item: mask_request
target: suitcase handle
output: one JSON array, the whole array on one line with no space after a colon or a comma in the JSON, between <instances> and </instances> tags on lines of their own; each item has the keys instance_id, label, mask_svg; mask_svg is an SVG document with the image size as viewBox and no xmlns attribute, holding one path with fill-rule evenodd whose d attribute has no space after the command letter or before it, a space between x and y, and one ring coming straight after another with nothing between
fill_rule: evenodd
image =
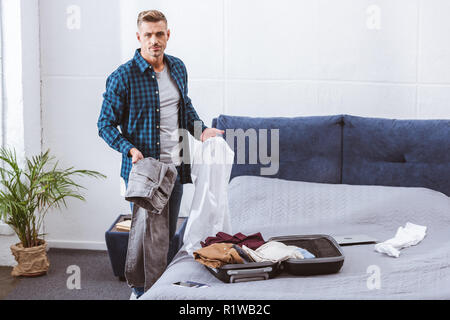
<instances>
[{"instance_id":1,"label":"suitcase handle","mask_svg":"<svg viewBox=\"0 0 450 320\"><path fill-rule=\"evenodd\" d=\"M228 269L227 274L231 276L234 275L243 275L254 274L267 273L272 271L272 267L268 267L264 268L259 268L247 269L233 270L229 270Z\"/></svg>"},{"instance_id":2,"label":"suitcase handle","mask_svg":"<svg viewBox=\"0 0 450 320\"><path fill-rule=\"evenodd\" d=\"M268 273L272 271L272 267L268 267L264 268L245 269L237 270L228 270L227 273L230 277L230 283L244 282L249 281L261 280L265 280L269 279L269 275Z\"/></svg>"},{"instance_id":3,"label":"suitcase handle","mask_svg":"<svg viewBox=\"0 0 450 320\"><path fill-rule=\"evenodd\" d=\"M259 274L253 274L252 277L247 277L244 275L232 275L230 278L230 283L234 283L250 281L261 280L268 280L269 276L267 273L263 273Z\"/></svg>"}]
</instances>

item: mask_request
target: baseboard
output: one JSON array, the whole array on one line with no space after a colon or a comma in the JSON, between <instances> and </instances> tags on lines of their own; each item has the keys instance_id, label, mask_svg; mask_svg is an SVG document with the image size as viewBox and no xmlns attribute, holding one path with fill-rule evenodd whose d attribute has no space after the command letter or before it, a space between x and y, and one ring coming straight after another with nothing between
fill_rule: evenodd
<instances>
[{"instance_id":1,"label":"baseboard","mask_svg":"<svg viewBox=\"0 0 450 320\"><path fill-rule=\"evenodd\" d=\"M75 249L92 250L100 250L105 251L107 250L106 243L104 242L86 241L77 241L55 240L46 240L49 248Z\"/></svg>"},{"instance_id":2,"label":"baseboard","mask_svg":"<svg viewBox=\"0 0 450 320\"><path fill-rule=\"evenodd\" d=\"M8 225L2 221L0 221L0 235L10 236L15 234L12 228Z\"/></svg>"}]
</instances>

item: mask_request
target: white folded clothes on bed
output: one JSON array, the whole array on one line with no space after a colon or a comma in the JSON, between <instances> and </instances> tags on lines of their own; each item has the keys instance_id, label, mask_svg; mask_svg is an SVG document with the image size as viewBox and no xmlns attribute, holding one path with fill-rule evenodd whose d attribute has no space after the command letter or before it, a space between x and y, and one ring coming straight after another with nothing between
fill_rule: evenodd
<instances>
[{"instance_id":1,"label":"white folded clothes on bed","mask_svg":"<svg viewBox=\"0 0 450 320\"><path fill-rule=\"evenodd\" d=\"M193 252L201 248L200 241L205 240L209 236L220 232L231 233L231 227L229 215L228 200L228 185L234 158L234 153L222 137L217 136L208 139L202 143L195 139L193 149L194 155L192 163L191 175L195 188L189 216L186 227L183 239L184 244L181 250L185 250L192 256Z\"/></svg>"},{"instance_id":2,"label":"white folded clothes on bed","mask_svg":"<svg viewBox=\"0 0 450 320\"><path fill-rule=\"evenodd\" d=\"M386 241L375 245L375 250L381 253L384 253L390 256L398 258L400 254L400 249L414 245L418 244L419 242L423 240L426 234L426 226L417 225L409 222L408 221L404 227L399 227L395 236L395 237L390 239Z\"/></svg>"},{"instance_id":3,"label":"white folded clothes on bed","mask_svg":"<svg viewBox=\"0 0 450 320\"><path fill-rule=\"evenodd\" d=\"M273 262L280 262L286 260L290 258L301 259L305 259L301 252L297 246L289 246L277 241L270 241L255 249L257 250L253 250L244 245L243 244L242 249L256 262L270 261Z\"/></svg>"}]
</instances>

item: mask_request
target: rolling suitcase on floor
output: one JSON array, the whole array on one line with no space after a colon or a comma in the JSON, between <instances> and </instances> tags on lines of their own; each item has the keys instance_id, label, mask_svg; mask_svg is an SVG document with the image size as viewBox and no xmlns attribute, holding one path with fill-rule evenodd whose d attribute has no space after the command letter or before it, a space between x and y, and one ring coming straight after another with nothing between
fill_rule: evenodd
<instances>
[{"instance_id":1,"label":"rolling suitcase on floor","mask_svg":"<svg viewBox=\"0 0 450 320\"><path fill-rule=\"evenodd\" d=\"M267 280L276 276L282 272L297 276L307 276L336 273L341 269L344 262L344 255L338 243L330 235L317 234L319 235L296 235L273 237L268 240L281 242L287 245L293 245L307 250L315 256L315 258L309 259L290 259L280 262L254 262L243 264L229 264L225 265L220 268L213 268L205 266L214 276L224 282L231 283L260 280Z\"/></svg>"}]
</instances>

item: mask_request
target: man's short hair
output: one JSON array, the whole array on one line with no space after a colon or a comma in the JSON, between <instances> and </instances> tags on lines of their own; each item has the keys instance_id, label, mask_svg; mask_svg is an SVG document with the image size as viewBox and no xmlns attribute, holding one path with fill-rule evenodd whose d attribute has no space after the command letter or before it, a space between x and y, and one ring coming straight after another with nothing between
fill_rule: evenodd
<instances>
[{"instance_id":1,"label":"man's short hair","mask_svg":"<svg viewBox=\"0 0 450 320\"><path fill-rule=\"evenodd\" d=\"M157 10L146 10L148 11L143 11L139 13L137 21L137 26L140 27L140 25L144 22L155 22L164 21L167 27L167 20L164 14L161 12Z\"/></svg>"}]
</instances>

